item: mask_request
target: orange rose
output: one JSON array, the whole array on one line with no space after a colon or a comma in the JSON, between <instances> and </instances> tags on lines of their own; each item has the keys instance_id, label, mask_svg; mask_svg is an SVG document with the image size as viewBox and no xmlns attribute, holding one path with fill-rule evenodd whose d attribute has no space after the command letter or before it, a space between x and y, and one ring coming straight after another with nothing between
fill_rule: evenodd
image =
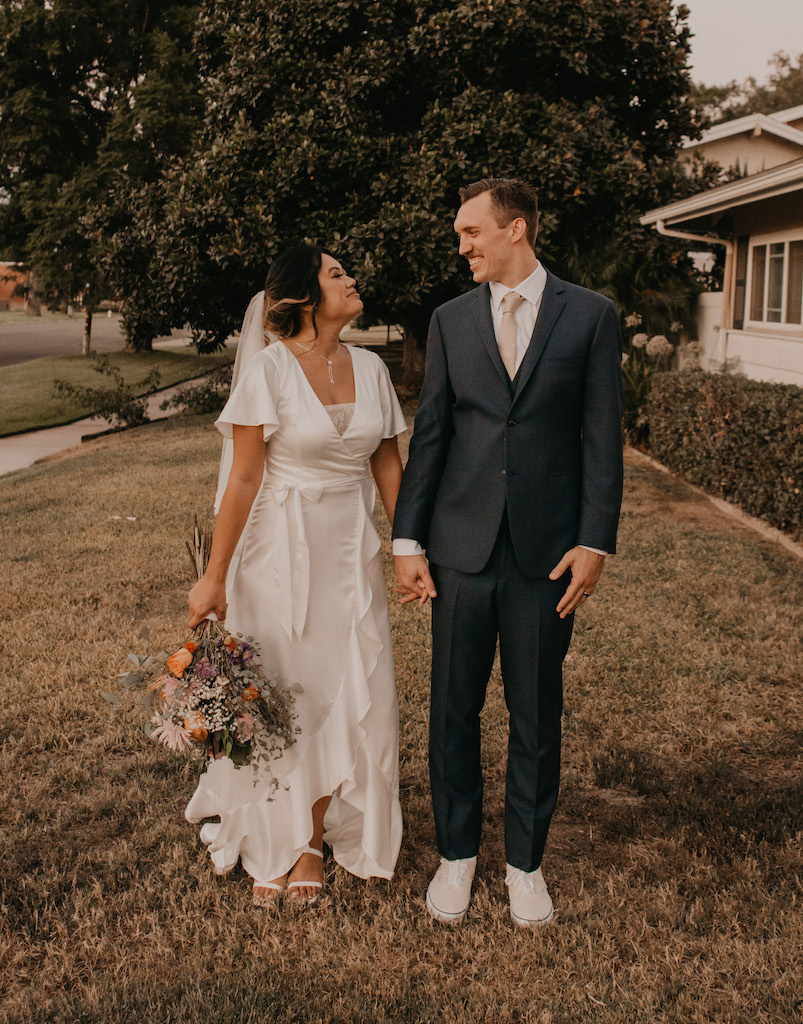
<instances>
[{"instance_id":1,"label":"orange rose","mask_svg":"<svg viewBox=\"0 0 803 1024\"><path fill-rule=\"evenodd\" d=\"M208 737L208 733L203 716L198 711L194 711L185 717L183 723L184 727L193 739L199 742L204 742Z\"/></svg>"},{"instance_id":2,"label":"orange rose","mask_svg":"<svg viewBox=\"0 0 803 1024\"><path fill-rule=\"evenodd\" d=\"M235 637L229 634L224 640L224 645L230 652L234 650L237 645L237 641Z\"/></svg>"},{"instance_id":3,"label":"orange rose","mask_svg":"<svg viewBox=\"0 0 803 1024\"><path fill-rule=\"evenodd\" d=\"M260 698L260 690L252 686L250 686L243 690L241 695L243 700L247 702L251 702Z\"/></svg>"},{"instance_id":4,"label":"orange rose","mask_svg":"<svg viewBox=\"0 0 803 1024\"><path fill-rule=\"evenodd\" d=\"M197 650L197 645L192 641L188 641L184 646L187 650L193 653Z\"/></svg>"},{"instance_id":5,"label":"orange rose","mask_svg":"<svg viewBox=\"0 0 803 1024\"><path fill-rule=\"evenodd\" d=\"M169 670L174 676L181 677L185 669L192 663L193 657L192 653L183 646L181 649L168 658L166 663Z\"/></svg>"}]
</instances>

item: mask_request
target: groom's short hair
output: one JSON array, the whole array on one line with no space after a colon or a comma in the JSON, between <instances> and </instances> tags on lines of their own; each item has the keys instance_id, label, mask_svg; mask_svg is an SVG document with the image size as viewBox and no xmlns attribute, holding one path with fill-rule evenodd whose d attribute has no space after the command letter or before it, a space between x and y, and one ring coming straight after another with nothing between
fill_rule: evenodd
<instances>
[{"instance_id":1,"label":"groom's short hair","mask_svg":"<svg viewBox=\"0 0 803 1024\"><path fill-rule=\"evenodd\" d=\"M498 226L504 227L517 217L523 218L527 224L526 235L529 244L534 248L537 234L539 218L537 188L522 179L502 178L485 178L458 188L461 204L485 192L490 192L493 207L496 212Z\"/></svg>"}]
</instances>

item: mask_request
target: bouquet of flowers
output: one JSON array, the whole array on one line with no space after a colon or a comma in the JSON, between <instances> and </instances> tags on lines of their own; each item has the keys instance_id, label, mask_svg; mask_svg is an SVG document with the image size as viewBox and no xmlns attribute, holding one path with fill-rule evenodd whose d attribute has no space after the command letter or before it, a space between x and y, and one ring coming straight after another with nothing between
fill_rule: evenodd
<instances>
[{"instance_id":1,"label":"bouquet of flowers","mask_svg":"<svg viewBox=\"0 0 803 1024\"><path fill-rule=\"evenodd\" d=\"M194 629L192 635L173 655L149 656L128 655L136 669L117 676L122 688L140 690L145 686L145 704L149 717L144 731L174 751L202 757L204 771L209 758L227 756L238 766L248 764L270 776L269 760L293 744L297 730L294 726L294 693L300 690L299 686L287 687L259 663L260 648L253 638L230 632L214 620L206 619ZM192 544L186 544L199 579L205 570L211 539L211 527L200 528L196 520ZM121 703L117 694L106 694L110 702ZM278 785L274 779L270 791Z\"/></svg>"}]
</instances>

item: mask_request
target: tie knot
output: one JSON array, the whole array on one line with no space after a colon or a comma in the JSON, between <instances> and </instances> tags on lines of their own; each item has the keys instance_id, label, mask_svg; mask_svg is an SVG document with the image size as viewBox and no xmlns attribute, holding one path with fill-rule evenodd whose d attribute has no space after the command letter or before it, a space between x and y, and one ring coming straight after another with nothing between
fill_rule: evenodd
<instances>
[{"instance_id":1,"label":"tie knot","mask_svg":"<svg viewBox=\"0 0 803 1024\"><path fill-rule=\"evenodd\" d=\"M523 300L523 296L513 291L509 291L504 297L502 301L502 308L503 314L511 313L515 314L516 310Z\"/></svg>"}]
</instances>

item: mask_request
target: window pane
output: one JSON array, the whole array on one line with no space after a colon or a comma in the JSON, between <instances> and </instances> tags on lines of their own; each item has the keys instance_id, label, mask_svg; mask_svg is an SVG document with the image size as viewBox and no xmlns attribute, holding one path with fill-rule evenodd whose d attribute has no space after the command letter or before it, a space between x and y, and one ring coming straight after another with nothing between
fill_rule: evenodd
<instances>
[{"instance_id":1,"label":"window pane","mask_svg":"<svg viewBox=\"0 0 803 1024\"><path fill-rule=\"evenodd\" d=\"M792 324L801 324L801 307L803 303L803 240L796 240L789 243L789 263L787 283L787 305L786 322Z\"/></svg>"},{"instance_id":2,"label":"window pane","mask_svg":"<svg viewBox=\"0 0 803 1024\"><path fill-rule=\"evenodd\" d=\"M753 248L750 319L760 321L764 319L764 293L765 275L766 245L760 245Z\"/></svg>"},{"instance_id":3,"label":"window pane","mask_svg":"<svg viewBox=\"0 0 803 1024\"><path fill-rule=\"evenodd\" d=\"M784 273L784 243L774 243L770 244L769 259L766 321L771 322L781 322L782 316L783 283Z\"/></svg>"}]
</instances>

